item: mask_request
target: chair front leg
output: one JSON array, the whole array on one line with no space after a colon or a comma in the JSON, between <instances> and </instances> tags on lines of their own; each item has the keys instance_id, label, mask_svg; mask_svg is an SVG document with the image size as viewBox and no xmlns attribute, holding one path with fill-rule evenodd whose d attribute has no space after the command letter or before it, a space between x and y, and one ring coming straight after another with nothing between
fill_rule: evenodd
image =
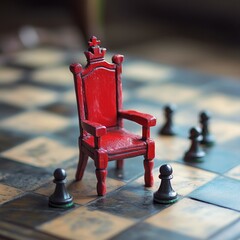
<instances>
[{"instance_id":1,"label":"chair front leg","mask_svg":"<svg viewBox=\"0 0 240 240\"><path fill-rule=\"evenodd\" d=\"M154 165L154 160L153 160L155 156L155 144L153 140L149 139L147 141L147 152L144 161L144 166L145 172L144 177L145 183L145 187L152 187L154 183L153 173L152 172Z\"/></svg>"},{"instance_id":2,"label":"chair front leg","mask_svg":"<svg viewBox=\"0 0 240 240\"><path fill-rule=\"evenodd\" d=\"M144 165L145 173L144 175L145 187L152 187L154 183L153 175L152 172L154 165L154 161L151 159L145 159L144 161Z\"/></svg>"},{"instance_id":3,"label":"chair front leg","mask_svg":"<svg viewBox=\"0 0 240 240\"><path fill-rule=\"evenodd\" d=\"M95 171L97 179L97 192L99 196L104 196L106 193L106 179L107 175L108 157L107 152L102 149L98 149L97 151L96 149L96 155L94 160L95 162L96 171Z\"/></svg>"}]
</instances>

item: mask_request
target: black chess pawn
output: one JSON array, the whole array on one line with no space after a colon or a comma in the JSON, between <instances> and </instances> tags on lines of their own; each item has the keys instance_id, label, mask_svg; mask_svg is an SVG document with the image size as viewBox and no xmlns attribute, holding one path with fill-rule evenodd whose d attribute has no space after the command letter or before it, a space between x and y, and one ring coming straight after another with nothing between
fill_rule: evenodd
<instances>
[{"instance_id":1,"label":"black chess pawn","mask_svg":"<svg viewBox=\"0 0 240 240\"><path fill-rule=\"evenodd\" d=\"M173 189L171 185L171 179L173 178L172 173L173 171L171 166L167 164L165 164L161 166L159 170L160 173L159 178L161 179L161 183L159 189L154 193L154 197L153 199L155 203L167 204L171 204L177 201L178 199L178 195Z\"/></svg>"},{"instance_id":2,"label":"black chess pawn","mask_svg":"<svg viewBox=\"0 0 240 240\"><path fill-rule=\"evenodd\" d=\"M199 121L201 125L201 130L202 138L200 142L202 144L206 146L210 146L214 145L214 139L213 135L209 132L209 124L210 116L208 112L204 111L200 113L199 117Z\"/></svg>"},{"instance_id":3,"label":"black chess pawn","mask_svg":"<svg viewBox=\"0 0 240 240\"><path fill-rule=\"evenodd\" d=\"M66 181L66 177L67 175L64 169L58 168L54 171L54 178L53 182L57 185L56 186L54 193L49 197L49 206L59 208L68 208L73 206L73 199L71 195L67 192L65 185Z\"/></svg>"},{"instance_id":4,"label":"black chess pawn","mask_svg":"<svg viewBox=\"0 0 240 240\"><path fill-rule=\"evenodd\" d=\"M176 106L174 105L167 105L164 107L165 123L160 130L160 132L158 132L162 135L171 136L177 135L176 134L173 124L173 115L176 109Z\"/></svg>"},{"instance_id":5,"label":"black chess pawn","mask_svg":"<svg viewBox=\"0 0 240 240\"><path fill-rule=\"evenodd\" d=\"M191 139L191 145L188 151L185 153L184 158L185 161L202 161L204 156L205 156L205 152L201 149L199 141L200 141L201 137L201 133L199 128L191 128L190 130L189 137L190 141Z\"/></svg>"}]
</instances>

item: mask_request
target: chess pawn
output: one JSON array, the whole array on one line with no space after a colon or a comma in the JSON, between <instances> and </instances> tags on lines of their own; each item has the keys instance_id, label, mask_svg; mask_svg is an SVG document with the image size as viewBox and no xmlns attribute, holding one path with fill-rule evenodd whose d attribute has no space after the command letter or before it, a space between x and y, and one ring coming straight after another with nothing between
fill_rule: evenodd
<instances>
[{"instance_id":1,"label":"chess pawn","mask_svg":"<svg viewBox=\"0 0 240 240\"><path fill-rule=\"evenodd\" d=\"M202 161L203 157L205 156L205 152L201 149L199 142L201 138L200 128L191 128L190 131L189 138L191 141L191 145L188 151L185 153L184 158L185 161Z\"/></svg>"},{"instance_id":2,"label":"chess pawn","mask_svg":"<svg viewBox=\"0 0 240 240\"><path fill-rule=\"evenodd\" d=\"M154 194L154 199L153 197L154 202L164 204L170 204L176 202L178 199L178 195L173 189L170 182L173 177L172 174L173 171L171 166L167 164L165 164L161 166L159 170L160 173L159 178L161 179L161 183L159 189Z\"/></svg>"},{"instance_id":3,"label":"chess pawn","mask_svg":"<svg viewBox=\"0 0 240 240\"><path fill-rule=\"evenodd\" d=\"M207 146L211 146L214 145L214 138L211 133L210 135L209 128L209 122L210 116L208 112L203 111L203 112L200 113L199 117L199 121L201 125L201 130L202 138L200 142L202 144Z\"/></svg>"},{"instance_id":4,"label":"chess pawn","mask_svg":"<svg viewBox=\"0 0 240 240\"><path fill-rule=\"evenodd\" d=\"M68 208L73 206L73 199L71 195L67 192L65 185L66 181L66 177L67 175L64 169L58 168L54 171L54 178L53 182L57 185L56 186L54 193L49 197L49 206L59 208Z\"/></svg>"},{"instance_id":5,"label":"chess pawn","mask_svg":"<svg viewBox=\"0 0 240 240\"><path fill-rule=\"evenodd\" d=\"M173 125L173 115L175 111L176 107L175 105L166 105L164 108L165 121L166 121L165 123L160 130L160 132L159 132L161 135L172 136L176 135Z\"/></svg>"}]
</instances>

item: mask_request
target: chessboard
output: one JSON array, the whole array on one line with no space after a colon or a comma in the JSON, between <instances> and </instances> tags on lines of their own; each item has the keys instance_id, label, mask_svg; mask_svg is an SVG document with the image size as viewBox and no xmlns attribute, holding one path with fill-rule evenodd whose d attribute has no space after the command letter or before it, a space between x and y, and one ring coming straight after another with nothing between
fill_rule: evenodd
<instances>
[{"instance_id":1,"label":"chessboard","mask_svg":"<svg viewBox=\"0 0 240 240\"><path fill-rule=\"evenodd\" d=\"M124 109L132 109L151 114L157 117L157 125L151 129L151 138L155 139L156 149L154 172L155 185L151 188L144 188L142 156L126 160L123 170L116 170L114 161L109 163L107 181L107 196L99 197L96 193L96 179L93 160L89 161L82 181L76 182L74 177L78 160L78 142L79 129L73 78L68 66L73 62L79 62L85 65L85 58L81 51L73 53L60 49L45 46L35 49L27 50L4 57L0 72L0 229L0 239L43 239L47 240L64 239L155 239L167 240L176 239L220 239L240 239L240 97L240 81L226 77L205 74L158 64L125 56L123 67L123 91ZM215 136L216 142L214 146L205 148L206 155L203 162L184 162L183 157L190 144L188 137L190 127L199 126L199 113L202 109L211 112L210 131ZM52 208L48 206L48 198L54 192L53 173L56 168L64 168L67 173L67 189L74 199L74 207L66 209ZM153 203L153 193L160 187L159 168L164 163L170 164L173 169L172 187L179 195L179 199L176 203L167 205ZM175 104L177 108L174 114L174 124L177 136L159 136L159 130L164 122L163 108L167 104ZM141 126L126 121L125 126L133 132L141 134Z\"/></svg>"}]
</instances>

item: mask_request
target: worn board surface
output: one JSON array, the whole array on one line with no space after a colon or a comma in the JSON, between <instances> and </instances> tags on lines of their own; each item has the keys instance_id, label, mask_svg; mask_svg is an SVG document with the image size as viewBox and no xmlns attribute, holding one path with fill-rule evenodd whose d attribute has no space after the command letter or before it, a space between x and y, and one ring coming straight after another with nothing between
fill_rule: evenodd
<instances>
[{"instance_id":1,"label":"worn board surface","mask_svg":"<svg viewBox=\"0 0 240 240\"><path fill-rule=\"evenodd\" d=\"M70 54L58 49L50 48L40 48L35 50L24 51L8 58L0 69L0 235L2 239L124 239L240 239L240 150L240 82L224 77L211 76L173 68L139 60L127 58L123 67L124 108L137 110L155 115L157 119L157 126L152 129L151 135L156 143L156 153L154 173L155 183L154 187L148 189L143 187L143 166L141 157L126 160L124 170L120 171L115 170L115 162L109 162L107 184L107 194L104 198L96 196L96 180L93 162L90 158L83 180L79 182L74 181L78 155L77 141L79 132L75 95L72 77L67 65L83 57L82 53ZM184 163L183 156L189 146L188 133L189 128L198 125L198 115L201 110L209 110L212 115L210 128L216 139L216 145L211 148L205 149L207 154L203 163ZM48 208L48 198L54 191L52 173L56 167L66 168L68 176L67 188L74 198L75 207L67 210ZM158 169L163 163L171 163L175 175L172 181L173 188L181 195L179 201L172 205L163 205L153 204L152 196L159 186ZM178 107L174 117L177 136L173 137L158 136L158 131L164 122L162 108L166 103L174 103ZM136 133L141 133L141 127L125 121L125 127Z\"/></svg>"}]
</instances>

